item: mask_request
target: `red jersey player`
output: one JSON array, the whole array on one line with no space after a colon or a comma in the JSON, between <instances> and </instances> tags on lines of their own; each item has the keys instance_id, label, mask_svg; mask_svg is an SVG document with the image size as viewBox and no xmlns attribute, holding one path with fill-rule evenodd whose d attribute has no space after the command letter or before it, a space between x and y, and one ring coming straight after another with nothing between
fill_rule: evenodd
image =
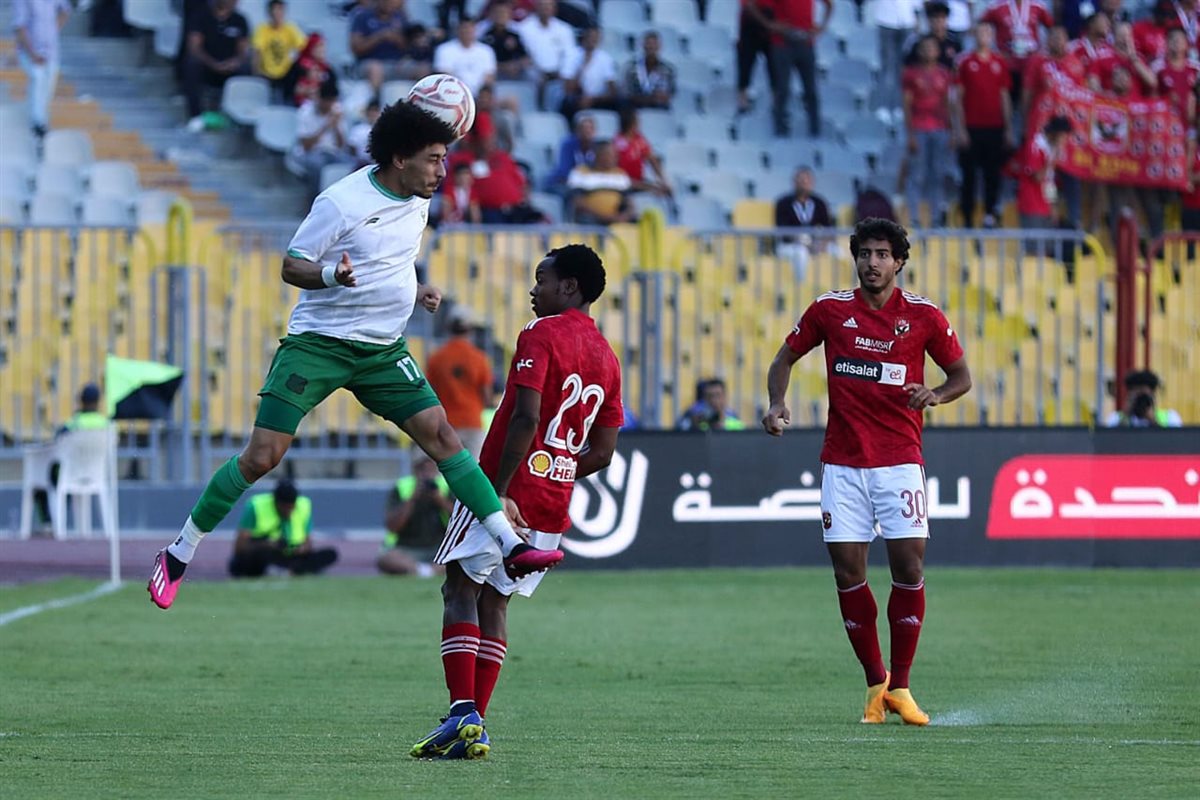
<instances>
[{"instance_id":1,"label":"red jersey player","mask_svg":"<svg viewBox=\"0 0 1200 800\"><path fill-rule=\"evenodd\" d=\"M855 652L864 668L868 685L863 723L882 723L890 709L909 724L925 725L930 720L911 697L908 678L925 610L923 564L928 528L921 440L923 409L959 398L971 388L971 378L959 341L943 313L928 299L897 289L894 280L906 263L910 247L905 229L888 220L869 218L859 221L850 240L860 285L859 289L827 292L809 306L775 357L768 372L770 406L762 422L769 435L780 436L791 417L785 400L791 369L804 354L823 343L828 376L829 416L822 455L821 507L824 536L832 561L844 624ZM876 632L877 607L866 580L868 545L879 534L886 540L893 583L888 608L892 647L891 673L885 669ZM923 371L926 351L946 373L947 381L933 389L925 385Z\"/></svg>"},{"instance_id":2,"label":"red jersey player","mask_svg":"<svg viewBox=\"0 0 1200 800\"><path fill-rule=\"evenodd\" d=\"M553 250L537 266L531 296L535 318L518 337L503 399L484 442L479 464L494 485L516 529L523 529L534 546L556 551L563 532L570 526L569 505L575 480L604 469L611 460L623 420L620 367L617 358L588 312L605 287L605 271L599 256L586 245L574 244ZM446 565L442 642L442 660L452 708L440 726L411 748L414 757L480 758L491 748L482 721L506 653L507 602L513 593L531 596L545 572L514 579L505 572L499 545L467 508L457 504L435 562Z\"/></svg>"}]
</instances>

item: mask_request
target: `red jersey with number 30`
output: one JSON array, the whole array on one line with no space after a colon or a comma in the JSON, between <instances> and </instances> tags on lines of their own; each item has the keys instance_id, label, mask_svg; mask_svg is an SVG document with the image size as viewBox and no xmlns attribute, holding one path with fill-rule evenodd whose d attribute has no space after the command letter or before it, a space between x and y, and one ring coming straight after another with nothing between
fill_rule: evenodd
<instances>
[{"instance_id":1,"label":"red jersey with number 30","mask_svg":"<svg viewBox=\"0 0 1200 800\"><path fill-rule=\"evenodd\" d=\"M479 464L490 479L496 476L519 386L541 392L540 414L534 441L510 483L508 492L532 530L558 534L570 528L569 507L576 471L576 463L593 425L618 428L623 424L620 366L616 356L590 316L576 309L531 321L519 335L507 380L505 393L484 441Z\"/></svg>"},{"instance_id":2,"label":"red jersey with number 30","mask_svg":"<svg viewBox=\"0 0 1200 800\"><path fill-rule=\"evenodd\" d=\"M874 310L861 298L861 289L827 292L811 304L786 340L789 349L802 356L823 342L828 376L829 414L821 462L860 468L871 468L923 462L921 444L923 412L907 408L909 396L902 388L909 383L923 384L926 351L943 369L962 357L964 351L944 314L928 299L897 289L882 309Z\"/></svg>"}]
</instances>

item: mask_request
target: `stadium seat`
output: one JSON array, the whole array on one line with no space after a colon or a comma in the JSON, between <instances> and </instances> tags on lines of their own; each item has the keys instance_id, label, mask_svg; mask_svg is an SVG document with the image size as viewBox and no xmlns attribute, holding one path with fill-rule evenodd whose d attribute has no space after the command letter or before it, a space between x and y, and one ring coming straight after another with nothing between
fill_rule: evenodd
<instances>
[{"instance_id":1,"label":"stadium seat","mask_svg":"<svg viewBox=\"0 0 1200 800\"><path fill-rule=\"evenodd\" d=\"M605 31L606 37L610 33L616 33L637 35L648 29L645 8L640 0L606 0L600 4L598 23L600 28Z\"/></svg>"},{"instance_id":2,"label":"stadium seat","mask_svg":"<svg viewBox=\"0 0 1200 800\"><path fill-rule=\"evenodd\" d=\"M732 223L735 228L769 228L774 226L774 203L768 200L743 200L735 204L732 213Z\"/></svg>"},{"instance_id":3,"label":"stadium seat","mask_svg":"<svg viewBox=\"0 0 1200 800\"><path fill-rule=\"evenodd\" d=\"M153 47L155 54L164 59L172 60L176 57L182 33L182 21L177 17L172 17L154 28Z\"/></svg>"},{"instance_id":4,"label":"stadium seat","mask_svg":"<svg viewBox=\"0 0 1200 800\"><path fill-rule=\"evenodd\" d=\"M5 192L0 192L0 224L18 224L24 222L26 217L25 198Z\"/></svg>"},{"instance_id":5,"label":"stadium seat","mask_svg":"<svg viewBox=\"0 0 1200 800\"><path fill-rule=\"evenodd\" d=\"M719 202L711 198L702 196L685 194L678 197L676 203L678 209L679 223L689 228L710 230L719 229L727 225L727 218Z\"/></svg>"},{"instance_id":6,"label":"stadium seat","mask_svg":"<svg viewBox=\"0 0 1200 800\"><path fill-rule=\"evenodd\" d=\"M876 81L876 69L871 63L857 58L842 58L830 63L828 72L831 77L836 76L837 81L843 84L868 87L873 86ZM855 46L855 52L864 52L856 41Z\"/></svg>"},{"instance_id":7,"label":"stadium seat","mask_svg":"<svg viewBox=\"0 0 1200 800\"><path fill-rule=\"evenodd\" d=\"M177 196L172 192L159 190L141 191L137 196L135 200L134 214L136 222L139 226L161 224L167 221L169 211Z\"/></svg>"},{"instance_id":8,"label":"stadium seat","mask_svg":"<svg viewBox=\"0 0 1200 800\"><path fill-rule=\"evenodd\" d=\"M0 165L8 164L27 169L38 161L37 146L36 139L23 127L3 127L4 135L3 145L0 149Z\"/></svg>"},{"instance_id":9,"label":"stadium seat","mask_svg":"<svg viewBox=\"0 0 1200 800\"><path fill-rule=\"evenodd\" d=\"M707 169L710 162L710 150L708 146L698 142L678 140L664 142L662 149L665 169L674 174L697 169Z\"/></svg>"},{"instance_id":10,"label":"stadium seat","mask_svg":"<svg viewBox=\"0 0 1200 800\"><path fill-rule=\"evenodd\" d=\"M722 57L734 51L734 42L730 33L723 28L703 25L688 28L685 34L688 54L693 57L708 60L713 58Z\"/></svg>"},{"instance_id":11,"label":"stadium seat","mask_svg":"<svg viewBox=\"0 0 1200 800\"><path fill-rule=\"evenodd\" d=\"M93 159L93 149L91 140L86 131L65 129L63 130L51 130L46 134L43 144L43 158L46 163L61 164L68 164L80 166L90 163Z\"/></svg>"},{"instance_id":12,"label":"stadium seat","mask_svg":"<svg viewBox=\"0 0 1200 800\"><path fill-rule=\"evenodd\" d=\"M529 197L530 205L546 214L550 219L551 223L558 224L563 221L563 199L557 195L543 192L530 192Z\"/></svg>"},{"instance_id":13,"label":"stadium seat","mask_svg":"<svg viewBox=\"0 0 1200 800\"><path fill-rule=\"evenodd\" d=\"M747 186L746 174L727 170L713 169L697 171L694 175L701 194L710 197L719 201L728 212L739 201L746 198L749 194Z\"/></svg>"},{"instance_id":14,"label":"stadium seat","mask_svg":"<svg viewBox=\"0 0 1200 800\"><path fill-rule=\"evenodd\" d=\"M794 190L793 174L789 171L777 169L773 170L767 169L748 173L752 189L752 194L754 198L765 200L773 200Z\"/></svg>"},{"instance_id":15,"label":"stadium seat","mask_svg":"<svg viewBox=\"0 0 1200 800\"><path fill-rule=\"evenodd\" d=\"M121 226L130 225L133 221L133 215L126 195L96 194L89 194L83 199L81 220L84 225L105 226Z\"/></svg>"},{"instance_id":16,"label":"stadium seat","mask_svg":"<svg viewBox=\"0 0 1200 800\"><path fill-rule=\"evenodd\" d=\"M590 115L595 122L597 140L610 140L619 133L619 114L614 111L598 109L583 109L574 115L573 121L577 122L582 115Z\"/></svg>"},{"instance_id":17,"label":"stadium seat","mask_svg":"<svg viewBox=\"0 0 1200 800\"><path fill-rule=\"evenodd\" d=\"M0 164L0 195L8 195L23 201L30 193L30 182L28 174L24 167L13 164Z\"/></svg>"},{"instance_id":18,"label":"stadium seat","mask_svg":"<svg viewBox=\"0 0 1200 800\"><path fill-rule=\"evenodd\" d=\"M691 2L679 2L679 0L651 0L650 9L650 19L656 27L671 26L679 28L687 28L699 26L700 22L698 17L696 4Z\"/></svg>"},{"instance_id":19,"label":"stadium seat","mask_svg":"<svg viewBox=\"0 0 1200 800\"><path fill-rule=\"evenodd\" d=\"M736 37L739 29L740 5L740 0L709 0L705 17L705 23L711 27L719 27L725 30L731 38ZM839 14L834 14L836 20Z\"/></svg>"},{"instance_id":20,"label":"stadium seat","mask_svg":"<svg viewBox=\"0 0 1200 800\"><path fill-rule=\"evenodd\" d=\"M94 163L85 169L88 192L95 194L105 194L130 197L137 195L140 191L139 177L136 168L130 162L116 161L100 161Z\"/></svg>"},{"instance_id":21,"label":"stadium seat","mask_svg":"<svg viewBox=\"0 0 1200 800\"><path fill-rule=\"evenodd\" d=\"M407 97L415 82L407 80L392 80L384 83L380 90L380 99L383 106L388 106Z\"/></svg>"},{"instance_id":22,"label":"stadium seat","mask_svg":"<svg viewBox=\"0 0 1200 800\"><path fill-rule=\"evenodd\" d=\"M42 192L75 195L80 193L82 184L80 173L74 165L42 162L37 167L34 177L35 192Z\"/></svg>"},{"instance_id":23,"label":"stadium seat","mask_svg":"<svg viewBox=\"0 0 1200 800\"><path fill-rule=\"evenodd\" d=\"M529 111L521 114L521 139L526 142L543 143L556 149L566 137L570 131L566 122L562 115L554 112Z\"/></svg>"},{"instance_id":24,"label":"stadium seat","mask_svg":"<svg viewBox=\"0 0 1200 800\"><path fill-rule=\"evenodd\" d=\"M296 141L296 118L297 112L294 108L278 106L271 106L262 110L255 123L255 140L266 149L279 153L289 152Z\"/></svg>"},{"instance_id":25,"label":"stadium seat","mask_svg":"<svg viewBox=\"0 0 1200 800\"><path fill-rule=\"evenodd\" d=\"M537 89L535 84L529 81L509 80L500 80L495 83L495 97L497 101L511 99L515 100L522 115L534 112L538 110Z\"/></svg>"},{"instance_id":26,"label":"stadium seat","mask_svg":"<svg viewBox=\"0 0 1200 800\"><path fill-rule=\"evenodd\" d=\"M252 76L233 76L226 81L223 88L221 102L221 110L236 123L247 126L253 125L262 109L270 104L270 83L264 78Z\"/></svg>"},{"instance_id":27,"label":"stadium seat","mask_svg":"<svg viewBox=\"0 0 1200 800\"><path fill-rule=\"evenodd\" d=\"M546 143L518 139L514 144L511 154L513 160L525 165L530 169L536 179L541 179L547 174L553 164L554 151L551 145Z\"/></svg>"},{"instance_id":28,"label":"stadium seat","mask_svg":"<svg viewBox=\"0 0 1200 800\"><path fill-rule=\"evenodd\" d=\"M27 105L23 103L0 103L0 129L5 130L6 136L19 130L26 132L30 129L30 124Z\"/></svg>"},{"instance_id":29,"label":"stadium seat","mask_svg":"<svg viewBox=\"0 0 1200 800\"><path fill-rule=\"evenodd\" d=\"M322 168L319 181L320 189L322 191L334 183L353 172L355 169L353 165L345 163L328 164Z\"/></svg>"},{"instance_id":30,"label":"stadium seat","mask_svg":"<svg viewBox=\"0 0 1200 800\"><path fill-rule=\"evenodd\" d=\"M670 221L673 215L673 210L669 199L652 192L634 192L629 198L636 213L639 217L649 209L656 209L661 212L665 220Z\"/></svg>"},{"instance_id":31,"label":"stadium seat","mask_svg":"<svg viewBox=\"0 0 1200 800\"><path fill-rule=\"evenodd\" d=\"M728 120L697 114L684 115L680 120L680 129L685 139L715 145L732 141L732 127Z\"/></svg>"},{"instance_id":32,"label":"stadium seat","mask_svg":"<svg viewBox=\"0 0 1200 800\"><path fill-rule=\"evenodd\" d=\"M29 215L30 224L54 226L61 225L74 225L77 220L74 196L66 194L43 191L39 191L30 202Z\"/></svg>"},{"instance_id":33,"label":"stadium seat","mask_svg":"<svg viewBox=\"0 0 1200 800\"><path fill-rule=\"evenodd\" d=\"M153 31L163 24L173 20L178 20L178 16L172 8L172 4L164 0L123 0L122 10L124 21L132 27L149 31Z\"/></svg>"},{"instance_id":34,"label":"stadium seat","mask_svg":"<svg viewBox=\"0 0 1200 800\"><path fill-rule=\"evenodd\" d=\"M324 35L326 44L326 59L334 67L334 72L340 74L355 62L355 58L349 44L349 20L328 16L320 24L305 28L307 30L318 30ZM294 4L298 11L301 4Z\"/></svg>"},{"instance_id":35,"label":"stadium seat","mask_svg":"<svg viewBox=\"0 0 1200 800\"><path fill-rule=\"evenodd\" d=\"M648 109L639 109L638 116L639 126L646 139L653 145L677 137L680 131L678 123L671 111L663 109Z\"/></svg>"}]
</instances>

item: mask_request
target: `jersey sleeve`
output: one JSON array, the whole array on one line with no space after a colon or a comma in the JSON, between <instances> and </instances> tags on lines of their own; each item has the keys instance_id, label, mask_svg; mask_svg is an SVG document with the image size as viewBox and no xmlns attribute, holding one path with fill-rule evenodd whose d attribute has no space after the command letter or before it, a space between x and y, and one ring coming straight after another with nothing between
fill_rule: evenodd
<instances>
[{"instance_id":1,"label":"jersey sleeve","mask_svg":"<svg viewBox=\"0 0 1200 800\"><path fill-rule=\"evenodd\" d=\"M300 225L289 244L288 255L316 263L323 263L334 260L325 258L332 247L346 233L346 225L341 211L329 197L320 194L314 202L309 213Z\"/></svg>"},{"instance_id":2,"label":"jersey sleeve","mask_svg":"<svg viewBox=\"0 0 1200 800\"><path fill-rule=\"evenodd\" d=\"M785 340L788 347L797 354L802 356L823 342L825 337L822 322L822 311L819 303L813 302L804 313L799 321Z\"/></svg>"},{"instance_id":3,"label":"jersey sleeve","mask_svg":"<svg viewBox=\"0 0 1200 800\"><path fill-rule=\"evenodd\" d=\"M937 364L943 369L963 357L964 352L956 333L942 311L938 309L933 309L930 314L930 331L926 346L927 350Z\"/></svg>"},{"instance_id":4,"label":"jersey sleeve","mask_svg":"<svg viewBox=\"0 0 1200 800\"><path fill-rule=\"evenodd\" d=\"M522 331L518 338L509 378L511 384L543 392L546 378L553 351L551 336L539 325Z\"/></svg>"}]
</instances>

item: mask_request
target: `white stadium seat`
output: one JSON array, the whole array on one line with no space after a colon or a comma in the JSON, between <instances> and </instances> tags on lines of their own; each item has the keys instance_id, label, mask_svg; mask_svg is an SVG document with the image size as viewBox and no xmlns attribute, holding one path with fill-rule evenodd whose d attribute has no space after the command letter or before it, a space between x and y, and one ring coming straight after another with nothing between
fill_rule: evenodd
<instances>
[{"instance_id":1,"label":"white stadium seat","mask_svg":"<svg viewBox=\"0 0 1200 800\"><path fill-rule=\"evenodd\" d=\"M132 163L120 161L98 161L86 169L86 177L89 194L105 194L129 197L135 197L140 191L140 183L137 171Z\"/></svg>"},{"instance_id":2,"label":"white stadium seat","mask_svg":"<svg viewBox=\"0 0 1200 800\"><path fill-rule=\"evenodd\" d=\"M223 112L238 124L248 126L253 125L261 109L270 104L270 83L264 78L252 76L233 76L226 81L222 91L221 108Z\"/></svg>"},{"instance_id":3,"label":"white stadium seat","mask_svg":"<svg viewBox=\"0 0 1200 800\"><path fill-rule=\"evenodd\" d=\"M283 153L289 151L296 142L296 125L297 109L280 106L270 106L261 111L255 124L255 140L265 148L274 152Z\"/></svg>"},{"instance_id":4,"label":"white stadium seat","mask_svg":"<svg viewBox=\"0 0 1200 800\"><path fill-rule=\"evenodd\" d=\"M90 138L86 132L82 130L63 129L49 131L43 140L43 158L47 163L68 164L80 166L90 163L93 159L93 151Z\"/></svg>"},{"instance_id":5,"label":"white stadium seat","mask_svg":"<svg viewBox=\"0 0 1200 800\"><path fill-rule=\"evenodd\" d=\"M133 216L128 196L120 196L108 194L92 194L85 197L83 202L81 220L84 225L107 226L127 226L133 224Z\"/></svg>"},{"instance_id":6,"label":"white stadium seat","mask_svg":"<svg viewBox=\"0 0 1200 800\"><path fill-rule=\"evenodd\" d=\"M74 225L77 220L74 196L53 192L40 192L35 195L30 204L29 219L30 224L37 225Z\"/></svg>"}]
</instances>

